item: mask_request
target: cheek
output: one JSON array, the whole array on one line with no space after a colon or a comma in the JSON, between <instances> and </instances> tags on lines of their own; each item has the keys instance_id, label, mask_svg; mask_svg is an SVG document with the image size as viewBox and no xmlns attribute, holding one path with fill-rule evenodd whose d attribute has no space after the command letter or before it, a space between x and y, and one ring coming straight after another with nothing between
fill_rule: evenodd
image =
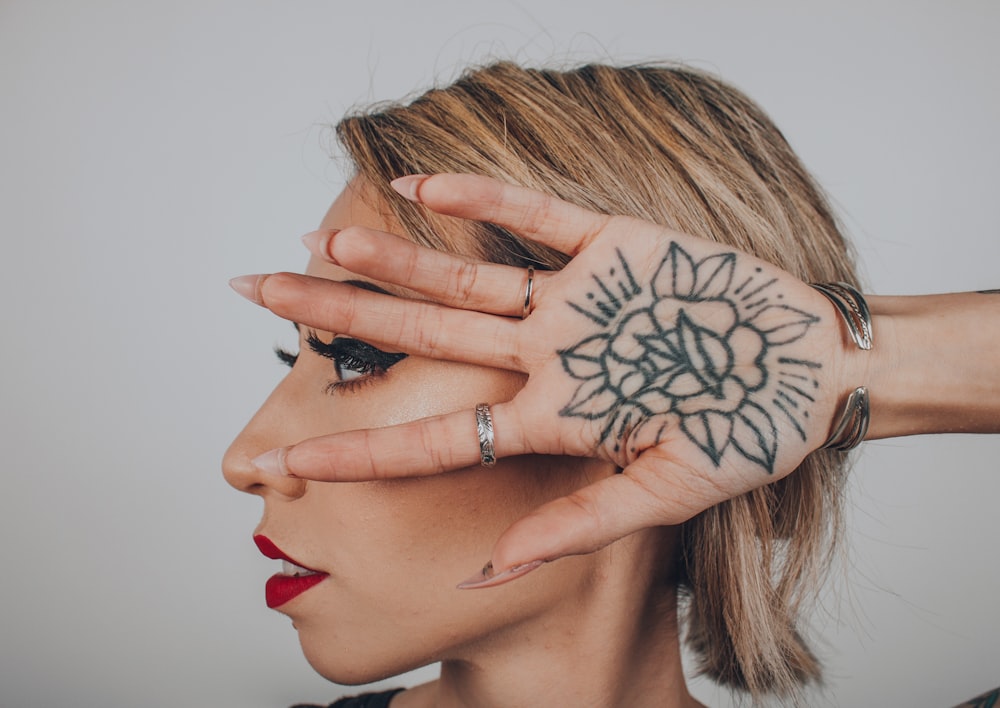
<instances>
[{"instance_id":1,"label":"cheek","mask_svg":"<svg viewBox=\"0 0 1000 708\"><path fill-rule=\"evenodd\" d=\"M307 493L313 507L307 516L328 519L312 529L325 545L331 576L322 595L315 596L315 604L295 620L304 652L314 668L329 679L343 683L369 682L446 658L460 656L467 646L564 601L566 589L583 580L586 564L572 558L546 570L547 574L483 592L458 590L454 587L485 563L497 538L510 524L540 504L581 486L589 463L567 458L523 457L503 461L490 470L474 468L423 479L377 483L325 485ZM554 582L552 572L560 575L560 582Z\"/></svg>"},{"instance_id":2,"label":"cheek","mask_svg":"<svg viewBox=\"0 0 1000 708\"><path fill-rule=\"evenodd\" d=\"M528 461L538 458L511 458L490 469L476 467L427 477L382 482L331 484L309 482L306 496L296 504L298 519L306 525L323 557L331 556L331 571L362 581L373 575L413 573L415 582L421 576L433 581L446 575L453 564L464 576L439 579L451 588L488 559L494 542L508 526L540 504L575 487L565 475L551 474Z\"/></svg>"}]
</instances>

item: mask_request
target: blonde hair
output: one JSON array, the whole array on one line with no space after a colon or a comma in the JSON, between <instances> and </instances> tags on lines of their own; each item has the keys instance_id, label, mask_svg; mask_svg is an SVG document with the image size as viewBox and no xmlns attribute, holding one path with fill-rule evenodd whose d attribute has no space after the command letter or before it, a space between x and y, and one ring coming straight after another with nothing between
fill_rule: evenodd
<instances>
[{"instance_id":1,"label":"blonde hair","mask_svg":"<svg viewBox=\"0 0 1000 708\"><path fill-rule=\"evenodd\" d=\"M455 240L435 215L398 197L387 184L392 178L411 173L464 172L482 174L536 189L601 213L631 215L736 247L771 262L806 281L856 280L850 251L822 194L776 127L752 100L712 76L683 67L587 65L568 71L526 69L505 61L468 72L446 88L430 90L407 105L393 104L343 119L336 134L358 170L417 243L512 265L560 268L568 258L492 225L469 224L472 237ZM812 600L840 529L845 457L839 453L820 451L810 455L793 475L703 512L684 525L676 575L684 604L685 640L697 657L700 670L721 683L749 691L755 698L767 693L795 697L805 683L820 679L820 665L798 631L805 600Z\"/></svg>"}]
</instances>

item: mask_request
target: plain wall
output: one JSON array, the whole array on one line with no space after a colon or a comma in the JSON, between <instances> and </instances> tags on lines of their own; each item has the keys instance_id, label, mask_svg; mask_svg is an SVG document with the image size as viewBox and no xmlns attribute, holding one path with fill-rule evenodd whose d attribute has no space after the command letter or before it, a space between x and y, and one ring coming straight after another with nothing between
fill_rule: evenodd
<instances>
[{"instance_id":1,"label":"plain wall","mask_svg":"<svg viewBox=\"0 0 1000 708\"><path fill-rule=\"evenodd\" d=\"M3 453L0 523L0 704L3 708L166 706L275 707L302 701L329 701L347 691L314 675L301 656L288 619L263 607L263 581L275 568L250 543L261 503L226 486L218 467L223 450L283 373L269 348L290 341L290 327L232 294L225 284L231 275L305 267L306 254L297 237L315 227L344 181L341 163L329 158L330 133L323 127L354 105L397 97L454 76L457 67L496 56L530 61L682 59L722 75L762 103L830 194L854 237L873 293L916 293L1000 287L997 215L1000 157L1000 4L993 2L670 2L537 0L332 2L74 2L0 1L0 303L0 437ZM815 705L951 705L1000 683L1000 567L995 530L1000 438L953 436L865 444L853 474L848 560L835 572L826 606L816 619L829 685ZM696 695L717 705L729 701L706 682L696 681Z\"/></svg>"}]
</instances>

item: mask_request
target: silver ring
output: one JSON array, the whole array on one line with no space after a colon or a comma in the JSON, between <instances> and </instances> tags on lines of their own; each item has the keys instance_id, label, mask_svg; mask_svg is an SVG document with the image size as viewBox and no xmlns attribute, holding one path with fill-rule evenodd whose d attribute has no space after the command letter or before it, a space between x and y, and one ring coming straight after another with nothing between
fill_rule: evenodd
<instances>
[{"instance_id":1,"label":"silver ring","mask_svg":"<svg viewBox=\"0 0 1000 708\"><path fill-rule=\"evenodd\" d=\"M527 266L527 281L526 285L521 317L522 320L526 318L531 312L531 302L533 287L534 274L535 270L533 266Z\"/></svg>"},{"instance_id":2,"label":"silver ring","mask_svg":"<svg viewBox=\"0 0 1000 708\"><path fill-rule=\"evenodd\" d=\"M496 464L496 460L494 444L494 433L493 422L490 410L489 405L485 403L481 403L477 405L475 410L481 462L482 466L487 467L491 467Z\"/></svg>"}]
</instances>

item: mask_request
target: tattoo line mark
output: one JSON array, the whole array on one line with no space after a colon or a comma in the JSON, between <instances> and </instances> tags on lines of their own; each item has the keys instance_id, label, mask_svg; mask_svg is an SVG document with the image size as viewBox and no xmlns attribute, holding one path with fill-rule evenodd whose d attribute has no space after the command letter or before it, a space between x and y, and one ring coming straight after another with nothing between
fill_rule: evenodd
<instances>
[{"instance_id":1,"label":"tattoo line mark","mask_svg":"<svg viewBox=\"0 0 1000 708\"><path fill-rule=\"evenodd\" d=\"M798 432L803 442L807 441L807 436L805 431L790 411L783 405L781 401L776 398L772 401L778 409L782 411ZM796 409L799 406L795 405Z\"/></svg>"},{"instance_id":2,"label":"tattoo line mark","mask_svg":"<svg viewBox=\"0 0 1000 708\"><path fill-rule=\"evenodd\" d=\"M799 380L806 381L814 382L816 380L807 376L783 370L779 371L779 373L782 376Z\"/></svg>"},{"instance_id":3,"label":"tattoo line mark","mask_svg":"<svg viewBox=\"0 0 1000 708\"><path fill-rule=\"evenodd\" d=\"M742 296L740 301L745 301L761 292L762 291L777 282L777 278L773 278L766 282Z\"/></svg>"},{"instance_id":4,"label":"tattoo line mark","mask_svg":"<svg viewBox=\"0 0 1000 708\"><path fill-rule=\"evenodd\" d=\"M797 409L799 407L797 402L783 391L779 390L776 392L776 396L781 399L784 399L788 404ZM774 402L777 403L777 401Z\"/></svg>"},{"instance_id":5,"label":"tattoo line mark","mask_svg":"<svg viewBox=\"0 0 1000 708\"><path fill-rule=\"evenodd\" d=\"M784 364L793 364L805 366L811 368L817 369L821 368L821 364L815 362L785 357L779 357L777 362Z\"/></svg>"},{"instance_id":6,"label":"tattoo line mark","mask_svg":"<svg viewBox=\"0 0 1000 708\"><path fill-rule=\"evenodd\" d=\"M752 276L746 279L743 283L734 290L734 295L740 295L745 288L754 280Z\"/></svg>"},{"instance_id":7,"label":"tattoo line mark","mask_svg":"<svg viewBox=\"0 0 1000 708\"><path fill-rule=\"evenodd\" d=\"M815 400L812 396L796 386L780 380L777 384L791 390L812 402L815 402Z\"/></svg>"},{"instance_id":8,"label":"tattoo line mark","mask_svg":"<svg viewBox=\"0 0 1000 708\"><path fill-rule=\"evenodd\" d=\"M586 308L571 302L568 305L604 328L617 316L624 304L629 302L642 293L642 289L636 280L620 249L616 249L616 254L625 276L624 280L619 278L615 284L621 290L621 300L612 292L604 281L596 274L591 276L601 291L607 296L607 300L595 300L596 296L593 292L588 292L586 298L592 301L599 314L594 313ZM615 276L616 270L613 265L609 271L609 276Z\"/></svg>"},{"instance_id":9,"label":"tattoo line mark","mask_svg":"<svg viewBox=\"0 0 1000 708\"><path fill-rule=\"evenodd\" d=\"M630 451L636 451L635 439L649 427L654 445L659 443L669 429L676 428L718 467L729 449L772 474L778 452L778 428L773 417L780 412L805 441L804 419L809 418L808 404L816 401L810 394L784 379L819 382L795 371L793 367L822 368L818 362L777 355L778 350L803 338L819 317L777 302L781 295L766 294L778 279L762 280L759 266L733 291L737 254L716 254L697 261L676 242L671 242L649 283L638 284L622 252L616 249L617 263L602 276L592 275L597 288L585 295L585 304L567 302L568 306L602 328L559 354L564 372L579 383L570 401L560 411L561 416L586 418L600 423L598 445L609 445L615 453L631 438Z\"/></svg>"}]
</instances>

